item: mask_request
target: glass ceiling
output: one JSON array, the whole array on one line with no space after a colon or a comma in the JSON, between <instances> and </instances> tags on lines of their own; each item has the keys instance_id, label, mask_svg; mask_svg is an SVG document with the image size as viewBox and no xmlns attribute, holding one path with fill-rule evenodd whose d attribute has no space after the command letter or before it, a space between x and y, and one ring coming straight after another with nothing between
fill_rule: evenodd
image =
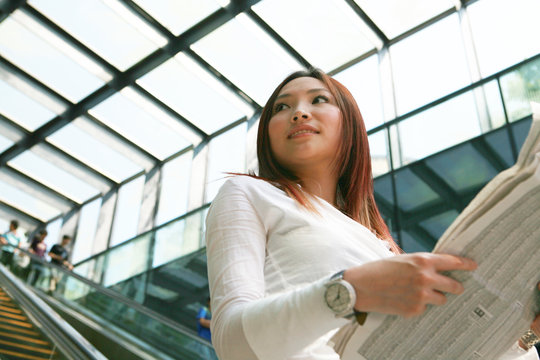
<instances>
[{"instance_id":1,"label":"glass ceiling","mask_svg":"<svg viewBox=\"0 0 540 360\"><path fill-rule=\"evenodd\" d=\"M332 73L351 90L360 105L368 130L377 129L390 120L476 81L470 74L470 44L477 42L479 74L491 74L502 69L489 62L493 54L499 56L492 42L484 40L501 21L494 19L482 19L482 14L492 11L499 16L506 8L504 1L468 0L250 0L246 1L202 0L86 0L30 0L18 2L0 1L0 207L4 215L12 209L14 218L25 213L27 223L45 223L122 186L129 180L162 167L166 162L232 129L244 134L257 117L274 87L290 72L314 66ZM437 122L427 120L428 113L414 116L409 123L391 125L391 133L400 133L403 163L425 156L418 148L418 138L403 134L417 133L419 128L444 126L463 138L479 135L477 116L471 110L464 116L441 105L430 111L443 119ZM437 195L412 173L405 171L398 174L404 180L397 193L408 209L414 209L416 198L406 191L410 187L432 199ZM376 173L383 174L391 169L386 131L370 135ZM517 57L505 60L506 67L539 51L537 44L528 51L525 45L514 52ZM526 8L540 9L534 0L518 0L514 17L528 16ZM229 155L244 152L227 147L219 154L224 161L213 159L212 169L224 167ZM454 100L472 109L476 98L466 94ZM461 7L470 7L470 27L462 24ZM471 43L463 41L463 28L472 28ZM432 149L447 145L442 138L429 141ZM540 36L533 20L523 28ZM389 92L394 109L383 101ZM459 126L446 119L452 116L461 121ZM505 43L514 44L512 39L505 39Z\"/></svg>"}]
</instances>

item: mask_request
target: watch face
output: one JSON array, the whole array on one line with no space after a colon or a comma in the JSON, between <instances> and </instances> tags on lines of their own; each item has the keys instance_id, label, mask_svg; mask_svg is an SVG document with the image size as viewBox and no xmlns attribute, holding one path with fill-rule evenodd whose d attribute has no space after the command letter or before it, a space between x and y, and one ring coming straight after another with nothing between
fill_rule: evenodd
<instances>
[{"instance_id":1,"label":"watch face","mask_svg":"<svg viewBox=\"0 0 540 360\"><path fill-rule=\"evenodd\" d=\"M326 290L325 296L328 306L336 313L340 313L345 311L349 309L351 305L351 297L347 288L343 285L339 283L334 283L329 286Z\"/></svg>"}]
</instances>

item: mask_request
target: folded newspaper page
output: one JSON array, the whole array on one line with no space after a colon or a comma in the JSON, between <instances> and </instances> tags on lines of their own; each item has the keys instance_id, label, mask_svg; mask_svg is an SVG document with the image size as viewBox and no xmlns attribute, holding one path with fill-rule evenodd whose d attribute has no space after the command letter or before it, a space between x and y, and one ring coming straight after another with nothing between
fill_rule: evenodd
<instances>
[{"instance_id":1,"label":"folded newspaper page","mask_svg":"<svg viewBox=\"0 0 540 360\"><path fill-rule=\"evenodd\" d=\"M383 316L366 325L374 329L369 334L352 336L342 359L365 359L388 360L406 359L496 359L511 347L529 327L536 314L540 313L540 296L536 286L540 279L540 104L533 104L533 122L516 164L508 170L502 172L486 185L441 237L433 252L454 254L472 258L480 265L474 272L450 271L450 276L462 282L466 290L462 295L447 295L448 301L444 306L430 306L422 316L408 319L397 316Z\"/></svg>"}]
</instances>

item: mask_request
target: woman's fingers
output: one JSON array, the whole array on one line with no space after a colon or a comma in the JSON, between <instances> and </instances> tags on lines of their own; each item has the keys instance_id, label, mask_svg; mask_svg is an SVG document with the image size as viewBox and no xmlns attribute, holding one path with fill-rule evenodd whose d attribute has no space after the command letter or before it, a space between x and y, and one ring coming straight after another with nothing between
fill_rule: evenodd
<instances>
[{"instance_id":1,"label":"woman's fingers","mask_svg":"<svg viewBox=\"0 0 540 360\"><path fill-rule=\"evenodd\" d=\"M457 281L440 273L441 271L458 270L474 270L478 266L472 260L453 255L421 253L407 255L400 255L387 259L365 264L355 268L348 269L343 277L354 286L357 293L356 309L362 311L372 311L410 316L420 315L426 309L427 304L440 305L446 304L446 297L444 293L461 294L464 290L463 285Z\"/></svg>"}]
</instances>

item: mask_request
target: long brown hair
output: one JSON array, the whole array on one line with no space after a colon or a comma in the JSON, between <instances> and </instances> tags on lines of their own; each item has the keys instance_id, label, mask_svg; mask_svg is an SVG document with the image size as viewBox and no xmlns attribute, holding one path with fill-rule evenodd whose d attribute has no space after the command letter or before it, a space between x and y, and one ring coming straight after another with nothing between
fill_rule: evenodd
<instances>
[{"instance_id":1,"label":"long brown hair","mask_svg":"<svg viewBox=\"0 0 540 360\"><path fill-rule=\"evenodd\" d=\"M269 135L269 123L272 117L275 100L284 86L292 80L302 77L310 77L320 80L333 95L342 115L342 138L335 166L339 176L337 197L343 199L342 203L338 205L343 213L368 228L380 238L389 242L393 251L397 253L402 252L392 239L389 231L379 212L374 199L371 161L367 133L363 119L357 104L348 89L336 80L318 69L312 69L305 71L298 71L285 78L272 94L263 109L259 122L257 142L257 153L259 165L259 177L278 184L293 198L306 207L312 209L311 203L304 190L297 185L301 182L294 173L280 165L276 160L271 149Z\"/></svg>"}]
</instances>

